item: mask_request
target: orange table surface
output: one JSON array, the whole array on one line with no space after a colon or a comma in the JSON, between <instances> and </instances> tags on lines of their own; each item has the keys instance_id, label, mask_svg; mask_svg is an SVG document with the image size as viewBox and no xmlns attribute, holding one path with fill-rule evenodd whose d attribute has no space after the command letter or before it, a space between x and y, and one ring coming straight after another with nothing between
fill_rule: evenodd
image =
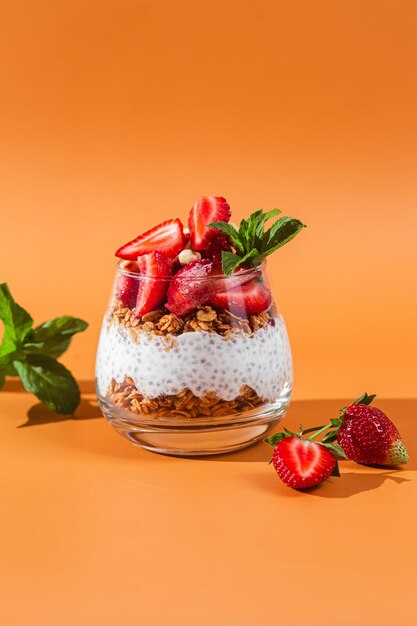
<instances>
[{"instance_id":1,"label":"orange table surface","mask_svg":"<svg viewBox=\"0 0 417 626\"><path fill-rule=\"evenodd\" d=\"M262 443L236 453L210 458L189 459L160 456L143 450L120 438L100 416L91 383L83 383L83 399L76 418L62 419L42 408L31 395L22 392L16 382L9 382L0 394L1 490L1 611L3 624L37 626L129 625L218 626L332 624L387 625L416 623L417 601L415 578L417 548L416 535L417 400L379 400L378 405L395 420L409 448L411 459L405 470L372 469L342 461L342 479L332 478L313 492L300 493L283 486L268 463L272 449ZM346 404L346 400L294 401L284 423L293 428L301 421L305 427L337 414L337 408Z\"/></svg>"}]
</instances>

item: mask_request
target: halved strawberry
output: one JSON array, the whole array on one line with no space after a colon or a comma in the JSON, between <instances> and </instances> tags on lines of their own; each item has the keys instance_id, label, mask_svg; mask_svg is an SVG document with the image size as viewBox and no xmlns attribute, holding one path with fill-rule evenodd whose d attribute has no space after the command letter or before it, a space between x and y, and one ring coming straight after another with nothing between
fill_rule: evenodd
<instances>
[{"instance_id":1,"label":"halved strawberry","mask_svg":"<svg viewBox=\"0 0 417 626\"><path fill-rule=\"evenodd\" d=\"M217 293L210 298L209 303L212 306L219 309L227 309L236 314L253 315L260 313L268 309L272 302L271 293L264 283L255 278L238 287Z\"/></svg>"},{"instance_id":2,"label":"halved strawberry","mask_svg":"<svg viewBox=\"0 0 417 626\"><path fill-rule=\"evenodd\" d=\"M118 275L116 283L116 294L119 300L127 307L132 308L135 306L138 289L138 277L131 274L138 274L139 270L137 262L133 261L120 261L119 264L122 271ZM123 270L130 273L128 274L122 273Z\"/></svg>"},{"instance_id":3,"label":"halved strawberry","mask_svg":"<svg viewBox=\"0 0 417 626\"><path fill-rule=\"evenodd\" d=\"M336 464L336 458L328 449L319 443L306 440L297 436L282 438L275 447L272 459L272 462L278 475L285 484L296 489L305 489L318 485L329 477L335 468Z\"/></svg>"},{"instance_id":4,"label":"halved strawberry","mask_svg":"<svg viewBox=\"0 0 417 626\"><path fill-rule=\"evenodd\" d=\"M139 286L136 304L137 311L136 313L137 317L145 315L145 314L158 308L164 301L169 283L168 277L171 275L171 264L168 258L164 255L158 252L153 252L138 257L138 264L141 275L139 278Z\"/></svg>"},{"instance_id":5,"label":"halved strawberry","mask_svg":"<svg viewBox=\"0 0 417 626\"><path fill-rule=\"evenodd\" d=\"M191 246L193 250L200 251L205 249L209 243L218 233L217 229L210 228L206 225L216 221L223 221L228 222L231 216L230 208L224 197L204 196L200 196L195 203L190 213L188 223L191 236Z\"/></svg>"},{"instance_id":6,"label":"halved strawberry","mask_svg":"<svg viewBox=\"0 0 417 626\"><path fill-rule=\"evenodd\" d=\"M190 263L184 267L173 276L168 291L166 308L173 313L178 316L184 315L201 304L205 303L217 290L217 281L209 278L213 268L213 263L208 259L204 259Z\"/></svg>"},{"instance_id":7,"label":"halved strawberry","mask_svg":"<svg viewBox=\"0 0 417 626\"><path fill-rule=\"evenodd\" d=\"M118 249L115 254L118 257L128 260L136 260L139 256L156 251L172 258L176 256L184 247L185 237L183 231L183 225L179 219L171 219L164 222L144 233L140 235L135 239L127 243Z\"/></svg>"},{"instance_id":8,"label":"halved strawberry","mask_svg":"<svg viewBox=\"0 0 417 626\"><path fill-rule=\"evenodd\" d=\"M205 249L202 253L203 258L208 258L214 262L215 266L219 269L219 273L223 272L221 271L222 251L231 251L231 247L229 239L226 234L219 231L217 231L209 242Z\"/></svg>"},{"instance_id":9,"label":"halved strawberry","mask_svg":"<svg viewBox=\"0 0 417 626\"><path fill-rule=\"evenodd\" d=\"M118 275L116 286L117 296L119 299L126 307L133 308L136 302L139 284L138 278L132 276L124 275Z\"/></svg>"}]
</instances>

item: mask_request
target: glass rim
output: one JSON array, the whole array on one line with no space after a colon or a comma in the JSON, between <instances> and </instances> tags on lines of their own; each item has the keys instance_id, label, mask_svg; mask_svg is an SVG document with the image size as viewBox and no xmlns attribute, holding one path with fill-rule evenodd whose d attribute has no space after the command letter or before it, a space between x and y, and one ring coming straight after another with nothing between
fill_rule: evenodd
<instances>
[{"instance_id":1,"label":"glass rim","mask_svg":"<svg viewBox=\"0 0 417 626\"><path fill-rule=\"evenodd\" d=\"M201 277L194 276L187 280L197 281L216 280L229 280L234 278L253 274L254 275L264 270L267 264L267 260L265 258L260 264L254 267L244 268L237 273L229 276L223 273L219 274L212 274ZM117 263L117 273L121 275L138 279L171 281L173 277L172 275L167 275L155 277L140 273L141 272L134 272L126 269L122 266L123 260L119 259Z\"/></svg>"}]
</instances>

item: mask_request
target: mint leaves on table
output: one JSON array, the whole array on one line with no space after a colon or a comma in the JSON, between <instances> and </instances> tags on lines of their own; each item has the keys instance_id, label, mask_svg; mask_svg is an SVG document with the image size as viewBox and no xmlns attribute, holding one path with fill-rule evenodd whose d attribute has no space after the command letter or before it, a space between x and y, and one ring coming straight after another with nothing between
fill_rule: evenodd
<instances>
[{"instance_id":1,"label":"mint leaves on table","mask_svg":"<svg viewBox=\"0 0 417 626\"><path fill-rule=\"evenodd\" d=\"M229 223L221 221L210 223L209 227L219 230L228 236L235 252L222 251L222 267L225 275L231 275L236 268L243 263L253 267L258 265L269 255L295 237L305 225L300 220L289 217L280 217L266 232L264 228L267 221L281 213L280 209L274 209L268 212L261 210L252 213L247 220L242 219L238 229Z\"/></svg>"},{"instance_id":2,"label":"mint leaves on table","mask_svg":"<svg viewBox=\"0 0 417 626\"><path fill-rule=\"evenodd\" d=\"M84 331L88 326L87 322L70 316L65 316L53 319L33 328L34 321L27 311L15 302L6 283L0 285L0 318L4 325L3 341L0 346L0 390L4 383L6 376L19 376L25 389L34 395L49 408L61 414L72 414L80 402L80 393L77 383L69 370L56 360L60 356L66 351L74 334Z\"/></svg>"}]
</instances>

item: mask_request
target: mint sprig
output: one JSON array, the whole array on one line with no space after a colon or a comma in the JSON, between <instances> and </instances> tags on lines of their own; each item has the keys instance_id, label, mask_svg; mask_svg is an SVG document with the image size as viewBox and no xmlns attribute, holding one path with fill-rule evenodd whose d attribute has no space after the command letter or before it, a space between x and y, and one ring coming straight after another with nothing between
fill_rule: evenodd
<instances>
[{"instance_id":1,"label":"mint sprig","mask_svg":"<svg viewBox=\"0 0 417 626\"><path fill-rule=\"evenodd\" d=\"M236 268L243 263L255 268L269 255L287 243L296 236L305 225L300 220L289 217L281 217L265 232L265 223L282 212L278 209L274 209L268 212L261 210L252 213L247 220L242 219L238 229L226 222L220 221L210 223L209 227L219 230L228 236L234 252L222 251L222 269L226 275L231 275Z\"/></svg>"},{"instance_id":2,"label":"mint sprig","mask_svg":"<svg viewBox=\"0 0 417 626\"><path fill-rule=\"evenodd\" d=\"M0 346L0 390L7 376L19 376L25 389L34 395L49 408L61 414L72 414L80 403L80 393L77 383L69 370L56 360L69 346L73 335L86 329L89 325L85 321L69 316L65 316L53 319L33 328L34 321L27 311L15 302L7 284L0 285L0 318L4 325L3 341Z\"/></svg>"}]
</instances>

